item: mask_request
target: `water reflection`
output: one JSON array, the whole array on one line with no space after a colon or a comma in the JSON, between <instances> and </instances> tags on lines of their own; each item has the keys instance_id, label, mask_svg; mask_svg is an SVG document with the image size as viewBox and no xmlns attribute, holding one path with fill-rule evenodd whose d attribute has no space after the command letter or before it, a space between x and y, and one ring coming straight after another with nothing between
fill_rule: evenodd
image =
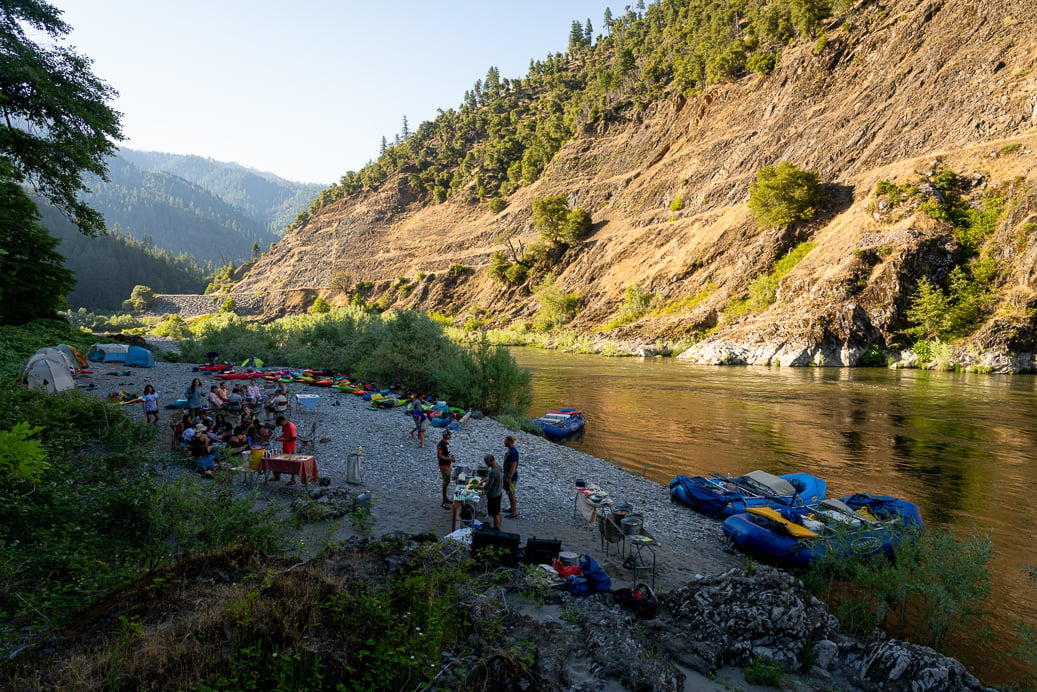
<instances>
[{"instance_id":1,"label":"water reflection","mask_svg":"<svg viewBox=\"0 0 1037 692\"><path fill-rule=\"evenodd\" d=\"M918 503L928 523L955 525L965 531L993 528L998 551L996 587L1016 613L1037 624L1037 591L1027 586L1020 567L1037 563L1034 547L1037 531L1021 520L1017 508L1028 507L1037 490L1037 419L1033 416L1037 395L1037 378L880 369L724 368L697 366L673 359L620 359L515 349L516 360L534 372L534 402L528 413L532 416L560 406L584 408L587 423L584 437L570 445L595 456L612 459L665 485L674 474L741 473L759 468L778 474L804 470L824 477L833 496L862 491L896 495Z\"/></svg>"}]
</instances>

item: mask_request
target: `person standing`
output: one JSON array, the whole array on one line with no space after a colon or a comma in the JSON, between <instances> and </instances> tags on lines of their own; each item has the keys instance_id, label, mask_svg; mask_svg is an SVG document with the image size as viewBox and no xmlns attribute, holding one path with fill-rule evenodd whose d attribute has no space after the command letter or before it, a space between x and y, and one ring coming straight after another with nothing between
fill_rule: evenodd
<instances>
[{"instance_id":1,"label":"person standing","mask_svg":"<svg viewBox=\"0 0 1037 692\"><path fill-rule=\"evenodd\" d=\"M516 499L516 490L518 478L518 472L519 454L515 446L515 438L509 434L504 440L504 444L508 451L504 459L504 467L503 471L504 487L509 499L510 507L508 511L508 517L511 519L518 519Z\"/></svg>"},{"instance_id":2,"label":"person standing","mask_svg":"<svg viewBox=\"0 0 1037 692\"><path fill-rule=\"evenodd\" d=\"M149 424L153 423L157 425L159 421L158 396L153 386L149 384L145 386L141 397L143 410L145 414L145 422Z\"/></svg>"},{"instance_id":3,"label":"person standing","mask_svg":"<svg viewBox=\"0 0 1037 692\"><path fill-rule=\"evenodd\" d=\"M297 429L295 424L289 421L283 416L279 416L274 423L281 428L281 435L275 439L282 443L282 454L294 454L296 449L297 433Z\"/></svg>"},{"instance_id":4,"label":"person standing","mask_svg":"<svg viewBox=\"0 0 1037 692\"><path fill-rule=\"evenodd\" d=\"M502 525L501 504L503 489L503 478L501 470L492 454L487 454L484 458L484 463L489 469L483 488L487 498L487 510L496 530L500 530Z\"/></svg>"},{"instance_id":5,"label":"person standing","mask_svg":"<svg viewBox=\"0 0 1037 692\"><path fill-rule=\"evenodd\" d=\"M189 388L185 391L184 396L187 402L186 407L189 409L192 419L197 419L201 411L203 391L202 390L203 385L200 379L194 378Z\"/></svg>"},{"instance_id":6,"label":"person standing","mask_svg":"<svg viewBox=\"0 0 1037 692\"><path fill-rule=\"evenodd\" d=\"M419 408L414 414L418 436L419 446L420 448L424 448L425 444L425 436L429 426L429 419L426 413Z\"/></svg>"},{"instance_id":7,"label":"person standing","mask_svg":"<svg viewBox=\"0 0 1037 692\"><path fill-rule=\"evenodd\" d=\"M451 478L451 468L452 464L455 460L454 456L450 454L449 447L449 442L451 435L450 430L445 430L441 439L437 446L437 461L441 476L442 484L442 507L446 509L451 509L451 503L447 497L447 491Z\"/></svg>"},{"instance_id":8,"label":"person standing","mask_svg":"<svg viewBox=\"0 0 1037 692\"><path fill-rule=\"evenodd\" d=\"M281 442L282 446L282 454L290 455L295 453L297 437L297 430L295 424L289 421L283 416L279 416L275 421L276 425L281 427L281 435L274 439ZM274 472L271 480L275 482L280 480L280 472ZM294 476L291 482L294 483Z\"/></svg>"}]
</instances>

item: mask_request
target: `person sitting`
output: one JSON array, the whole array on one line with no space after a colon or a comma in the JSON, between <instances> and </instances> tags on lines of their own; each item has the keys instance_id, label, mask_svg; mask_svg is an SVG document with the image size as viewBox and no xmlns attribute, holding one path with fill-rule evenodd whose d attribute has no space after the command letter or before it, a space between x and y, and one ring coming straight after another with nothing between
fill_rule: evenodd
<instances>
[{"instance_id":1,"label":"person sitting","mask_svg":"<svg viewBox=\"0 0 1037 692\"><path fill-rule=\"evenodd\" d=\"M265 407L268 419L272 416L281 416L286 412L289 404L289 400L286 394L282 391L278 391L268 402Z\"/></svg>"},{"instance_id":2,"label":"person sitting","mask_svg":"<svg viewBox=\"0 0 1037 692\"><path fill-rule=\"evenodd\" d=\"M229 392L225 381L221 381L216 391L221 400L224 404L228 403L229 399Z\"/></svg>"},{"instance_id":3,"label":"person sitting","mask_svg":"<svg viewBox=\"0 0 1037 692\"><path fill-rule=\"evenodd\" d=\"M212 385L207 398L208 405L211 410L221 410L224 405L224 401L219 395L217 385Z\"/></svg>"},{"instance_id":4,"label":"person sitting","mask_svg":"<svg viewBox=\"0 0 1037 692\"><path fill-rule=\"evenodd\" d=\"M264 397L262 391L257 383L253 379L247 386L244 399L247 404L256 405L260 404Z\"/></svg>"},{"instance_id":5,"label":"person sitting","mask_svg":"<svg viewBox=\"0 0 1037 692\"><path fill-rule=\"evenodd\" d=\"M225 403L225 409L229 412L236 414L242 414L244 407L244 397L241 389L239 386L235 386L228 395L228 399Z\"/></svg>"},{"instance_id":6,"label":"person sitting","mask_svg":"<svg viewBox=\"0 0 1037 692\"><path fill-rule=\"evenodd\" d=\"M233 433L233 425L228 421L223 413L216 413L216 419L212 426L212 433L215 438L224 441Z\"/></svg>"},{"instance_id":7,"label":"person sitting","mask_svg":"<svg viewBox=\"0 0 1037 692\"><path fill-rule=\"evenodd\" d=\"M270 429L261 423L258 418L254 418L249 428L249 437L253 446L268 446L270 439Z\"/></svg>"},{"instance_id":8,"label":"person sitting","mask_svg":"<svg viewBox=\"0 0 1037 692\"><path fill-rule=\"evenodd\" d=\"M210 478L214 477L214 473L216 462L214 450L207 431L203 424L197 424L194 429L194 433L191 440L192 455L202 475Z\"/></svg>"}]
</instances>

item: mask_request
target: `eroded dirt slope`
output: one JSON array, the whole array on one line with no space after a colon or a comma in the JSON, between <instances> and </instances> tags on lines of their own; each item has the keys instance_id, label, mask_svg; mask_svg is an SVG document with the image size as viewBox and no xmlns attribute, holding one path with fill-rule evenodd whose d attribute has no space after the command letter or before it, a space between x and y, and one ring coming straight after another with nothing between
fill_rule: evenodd
<instances>
[{"instance_id":1,"label":"eroded dirt slope","mask_svg":"<svg viewBox=\"0 0 1037 692\"><path fill-rule=\"evenodd\" d=\"M613 336L646 340L699 338L687 356L706 362L853 364L869 342L891 347L903 326L905 306L921 275L941 280L954 247L950 230L918 214L894 219L875 213L875 183L951 169L972 182L975 194L1015 177L1023 196L1000 228L998 248L1006 277L997 315L975 339L983 363L996 369L1029 368L1033 326L1026 312L1034 301L1033 198L1037 137L1037 40L1029 29L1037 18L1034 3L935 2L867 4L849 21L828 28L825 44L790 46L774 73L712 88L694 98L674 97L618 123L582 133L565 145L539 181L510 195L508 208L496 215L462 196L425 208L403 178L392 178L376 192L329 205L250 268L236 292L264 295L268 317L300 309L282 302L285 289L342 303L344 282L374 282L368 298L459 316L481 309L498 325L532 317L537 306L527 286L515 288L492 281L486 271L492 251L530 245L538 239L530 221L532 201L560 192L593 215L594 231L554 267L561 287L582 296L582 308L571 327L589 332L615 318L626 288L635 283L675 309L660 311L614 332ZM757 228L746 205L749 184L759 167L782 161L817 171L826 185L825 210L815 224L787 232ZM764 311L732 318L724 309L791 247L805 239L817 243L806 259L781 281L777 301ZM401 276L411 283L406 295L391 288ZM684 208L671 212L670 203L680 195ZM455 264L468 268L455 277Z\"/></svg>"}]
</instances>

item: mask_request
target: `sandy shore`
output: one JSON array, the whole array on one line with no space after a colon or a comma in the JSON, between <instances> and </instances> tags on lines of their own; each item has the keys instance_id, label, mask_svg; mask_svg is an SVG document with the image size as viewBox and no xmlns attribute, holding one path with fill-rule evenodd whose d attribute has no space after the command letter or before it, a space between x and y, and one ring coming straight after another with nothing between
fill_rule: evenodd
<instances>
[{"instance_id":1,"label":"sandy shore","mask_svg":"<svg viewBox=\"0 0 1037 692\"><path fill-rule=\"evenodd\" d=\"M634 574L622 565L614 545L607 556L602 549L598 528L574 513L575 481L581 478L606 490L615 501L630 503L645 516L645 526L657 539L656 589L662 593L702 574L715 575L744 564L743 559L722 550L724 542L719 523L670 501L667 488L604 461L526 433L513 433L490 418L471 420L453 434L450 446L459 466L477 468L487 452L503 459L505 434L514 434L520 459L517 499L520 519L504 518L503 530L519 534L523 545L531 537L561 540L562 550L593 555L608 571L616 587L633 585ZM430 428L424 450L410 434L412 419L400 409L369 410L362 398L332 389L295 384L289 387L292 394L318 394L321 400L314 413L297 407L292 419L303 433L314 420L317 424L316 458L321 477L329 479L333 486L345 483L348 456L362 446L362 486L349 486L372 493L373 536L399 530L411 533L432 532L441 536L451 532L451 512L440 507L440 478L434 450L442 431ZM177 399L197 375L207 388L221 381L186 364L160 363L153 369L126 368L116 364L94 364L94 375L80 379L80 386L96 385L90 392L103 396L122 390L137 395L150 383L160 395L160 407ZM288 505L295 496L307 492L304 486L267 482L249 485L242 481L242 490L257 486L263 499ZM312 541L338 540L358 533L348 518L310 527ZM159 448L168 449L170 420L179 411L161 410ZM128 405L129 414L144 418L139 404Z\"/></svg>"}]
</instances>

